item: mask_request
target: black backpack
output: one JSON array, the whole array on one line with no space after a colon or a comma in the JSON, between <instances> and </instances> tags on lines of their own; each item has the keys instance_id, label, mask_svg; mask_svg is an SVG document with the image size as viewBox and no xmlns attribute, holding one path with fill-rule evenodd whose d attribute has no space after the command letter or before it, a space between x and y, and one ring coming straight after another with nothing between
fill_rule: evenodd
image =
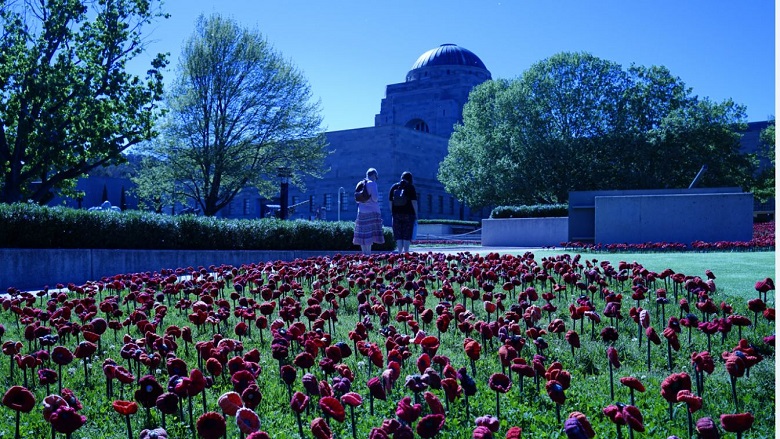
<instances>
[{"instance_id":1,"label":"black backpack","mask_svg":"<svg viewBox=\"0 0 780 439\"><path fill-rule=\"evenodd\" d=\"M408 197L407 197L405 189L402 184L398 184L394 190L393 193L392 205L396 207L401 207L407 205L408 201Z\"/></svg>"},{"instance_id":2,"label":"black backpack","mask_svg":"<svg viewBox=\"0 0 780 439\"><path fill-rule=\"evenodd\" d=\"M354 198L356 202L365 202L370 199L370 195L367 188L367 180L363 179L357 183L354 193Z\"/></svg>"}]
</instances>

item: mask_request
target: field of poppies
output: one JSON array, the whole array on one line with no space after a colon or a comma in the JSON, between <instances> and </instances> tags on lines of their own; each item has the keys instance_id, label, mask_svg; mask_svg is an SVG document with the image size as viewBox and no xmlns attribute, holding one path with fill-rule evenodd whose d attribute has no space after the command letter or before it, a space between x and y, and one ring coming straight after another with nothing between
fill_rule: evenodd
<instances>
[{"instance_id":1,"label":"field of poppies","mask_svg":"<svg viewBox=\"0 0 780 439\"><path fill-rule=\"evenodd\" d=\"M212 438L300 437L305 438L560 438L775 437L774 284L761 267L754 283L724 290L717 285L729 273L653 271L638 263L565 253L548 256L463 253L351 254L287 262L275 261L233 266L193 267L120 275L80 285L60 285L33 294L10 288L2 299L0 375L4 383L0 422L1 437Z\"/></svg>"}]
</instances>

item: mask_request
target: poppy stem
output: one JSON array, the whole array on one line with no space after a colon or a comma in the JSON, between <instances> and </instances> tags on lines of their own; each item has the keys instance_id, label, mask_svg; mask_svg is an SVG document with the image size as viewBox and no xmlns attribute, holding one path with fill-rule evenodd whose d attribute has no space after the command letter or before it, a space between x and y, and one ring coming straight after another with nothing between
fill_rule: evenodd
<instances>
[{"instance_id":1,"label":"poppy stem","mask_svg":"<svg viewBox=\"0 0 780 439\"><path fill-rule=\"evenodd\" d=\"M739 408L736 390L736 382L737 378L734 376L730 376L732 395L734 400L735 408L735 413L739 413Z\"/></svg>"},{"instance_id":2,"label":"poppy stem","mask_svg":"<svg viewBox=\"0 0 780 439\"><path fill-rule=\"evenodd\" d=\"M20 411L16 409L16 414L15 419L16 423L15 428L15 439L20 439Z\"/></svg>"},{"instance_id":3,"label":"poppy stem","mask_svg":"<svg viewBox=\"0 0 780 439\"><path fill-rule=\"evenodd\" d=\"M301 439L305 439L304 433L303 431L302 422L300 414L296 410L296 418L298 426L299 434L299 435Z\"/></svg>"},{"instance_id":4,"label":"poppy stem","mask_svg":"<svg viewBox=\"0 0 780 439\"><path fill-rule=\"evenodd\" d=\"M496 418L499 419L500 419L500 396L498 391L496 391Z\"/></svg>"},{"instance_id":5,"label":"poppy stem","mask_svg":"<svg viewBox=\"0 0 780 439\"><path fill-rule=\"evenodd\" d=\"M614 386L613 369L612 362L608 360L609 364L610 384L610 398L613 402L614 400Z\"/></svg>"},{"instance_id":6,"label":"poppy stem","mask_svg":"<svg viewBox=\"0 0 780 439\"><path fill-rule=\"evenodd\" d=\"M688 429L688 435L689 437L693 437L693 425L692 414L689 409L688 411L687 409Z\"/></svg>"},{"instance_id":7,"label":"poppy stem","mask_svg":"<svg viewBox=\"0 0 780 439\"><path fill-rule=\"evenodd\" d=\"M647 345L647 369L649 373L651 370L651 343L649 339L648 338Z\"/></svg>"},{"instance_id":8,"label":"poppy stem","mask_svg":"<svg viewBox=\"0 0 780 439\"><path fill-rule=\"evenodd\" d=\"M630 401L632 406L636 406L635 401L634 390L633 386L631 389L630 387Z\"/></svg>"},{"instance_id":9,"label":"poppy stem","mask_svg":"<svg viewBox=\"0 0 780 439\"><path fill-rule=\"evenodd\" d=\"M556 415L557 423L560 424L561 422L560 404L555 404L556 410Z\"/></svg>"},{"instance_id":10,"label":"poppy stem","mask_svg":"<svg viewBox=\"0 0 780 439\"><path fill-rule=\"evenodd\" d=\"M132 430L130 419L130 415L125 415L126 423L128 434L128 439L133 439Z\"/></svg>"},{"instance_id":11,"label":"poppy stem","mask_svg":"<svg viewBox=\"0 0 780 439\"><path fill-rule=\"evenodd\" d=\"M672 348L670 343L668 339L667 340L667 344L668 362L668 367L671 374L672 370L672 366L673 368L672 361Z\"/></svg>"},{"instance_id":12,"label":"poppy stem","mask_svg":"<svg viewBox=\"0 0 780 439\"><path fill-rule=\"evenodd\" d=\"M616 424L617 433L617 437L618 439L622 439L622 430L619 424Z\"/></svg>"},{"instance_id":13,"label":"poppy stem","mask_svg":"<svg viewBox=\"0 0 780 439\"><path fill-rule=\"evenodd\" d=\"M357 439L356 429L355 416L354 409L355 408L350 405L351 425L353 439Z\"/></svg>"}]
</instances>

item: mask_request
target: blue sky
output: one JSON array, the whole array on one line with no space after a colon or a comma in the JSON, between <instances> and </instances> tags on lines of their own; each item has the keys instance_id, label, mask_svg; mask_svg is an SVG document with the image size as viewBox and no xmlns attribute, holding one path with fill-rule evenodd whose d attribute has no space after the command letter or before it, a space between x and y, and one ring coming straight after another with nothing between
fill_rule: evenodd
<instances>
[{"instance_id":1,"label":"blue sky","mask_svg":"<svg viewBox=\"0 0 780 439\"><path fill-rule=\"evenodd\" d=\"M407 71L421 54L444 43L455 43L479 55L494 78L516 78L536 62L563 51L583 51L623 65L664 65L698 95L718 102L729 98L747 107L748 121L765 120L775 114L775 5L773 0L592 0L524 0L482 1L470 0L396 0L388 3L369 0L167 0L162 7L172 16L148 27L149 53L171 52L171 65L165 77L167 83L174 76L182 43L191 36L198 15L219 13L247 27L259 30L280 54L297 66L310 83L314 98L320 100L325 129L331 131L372 126L388 84L403 82ZM139 75L146 71L151 54L132 64L130 70Z\"/></svg>"}]
</instances>

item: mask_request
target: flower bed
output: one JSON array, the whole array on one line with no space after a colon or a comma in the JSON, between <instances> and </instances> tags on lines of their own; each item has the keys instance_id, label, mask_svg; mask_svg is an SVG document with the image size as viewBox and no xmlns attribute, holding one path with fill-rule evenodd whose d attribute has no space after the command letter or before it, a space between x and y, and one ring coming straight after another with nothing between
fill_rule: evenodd
<instances>
[{"instance_id":1,"label":"flower bed","mask_svg":"<svg viewBox=\"0 0 780 439\"><path fill-rule=\"evenodd\" d=\"M726 296L715 287L716 273L651 272L637 262L611 262L564 254L538 260L532 255L426 254L342 255L231 266L196 267L120 275L80 285L57 285L62 290L32 294L10 289L2 304L2 351L8 364L0 431L47 438L50 429L68 437L193 437L270 437L264 432L283 432L294 437L449 437L541 437L568 438L618 437L644 431L646 437L690 436L693 427L705 434L751 430L751 437L774 436L774 377L774 286L771 279L758 280L750 297Z\"/></svg>"}]
</instances>

